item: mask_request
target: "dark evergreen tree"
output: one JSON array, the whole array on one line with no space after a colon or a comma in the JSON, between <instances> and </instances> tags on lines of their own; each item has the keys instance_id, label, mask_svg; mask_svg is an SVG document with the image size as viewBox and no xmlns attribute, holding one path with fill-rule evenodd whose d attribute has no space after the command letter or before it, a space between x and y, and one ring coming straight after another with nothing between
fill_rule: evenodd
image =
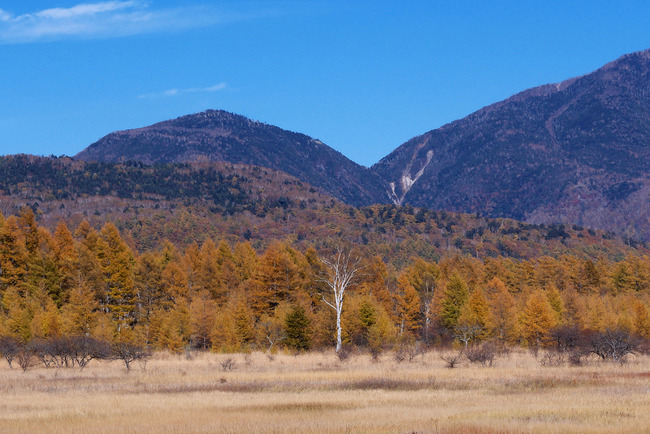
<instances>
[{"instance_id":1,"label":"dark evergreen tree","mask_svg":"<svg viewBox=\"0 0 650 434\"><path fill-rule=\"evenodd\" d=\"M290 348L297 350L309 350L311 346L310 331L311 333L311 322L303 307L298 305L293 307L291 311L286 316L285 321L286 345Z\"/></svg>"}]
</instances>

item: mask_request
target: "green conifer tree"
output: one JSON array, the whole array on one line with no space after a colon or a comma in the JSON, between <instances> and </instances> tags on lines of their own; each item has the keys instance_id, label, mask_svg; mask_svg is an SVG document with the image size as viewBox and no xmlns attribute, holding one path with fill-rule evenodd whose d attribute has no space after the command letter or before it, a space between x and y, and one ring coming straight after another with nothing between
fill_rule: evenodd
<instances>
[{"instance_id":1,"label":"green conifer tree","mask_svg":"<svg viewBox=\"0 0 650 434\"><path fill-rule=\"evenodd\" d=\"M311 322L303 307L296 304L286 316L285 321L285 330L286 338L285 343L289 348L300 351L305 350L309 350L311 346L311 340L310 336L311 330Z\"/></svg>"}]
</instances>

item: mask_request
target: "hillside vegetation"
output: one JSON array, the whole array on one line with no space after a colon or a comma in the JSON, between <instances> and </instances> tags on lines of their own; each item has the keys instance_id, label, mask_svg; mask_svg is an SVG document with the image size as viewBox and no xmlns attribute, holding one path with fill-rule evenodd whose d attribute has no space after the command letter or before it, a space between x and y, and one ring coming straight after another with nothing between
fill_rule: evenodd
<instances>
[{"instance_id":1,"label":"hillside vegetation","mask_svg":"<svg viewBox=\"0 0 650 434\"><path fill-rule=\"evenodd\" d=\"M113 164L80 162L65 158L43 158L20 155L0 158L0 211L6 215L19 214L24 207L31 207L40 223L52 231L61 219L74 228L86 219L95 230L110 221L122 230L131 247L138 251L160 247L167 239L181 249L194 242L201 244L208 238L222 238L234 243L243 240L249 241L257 250L264 248L270 240L281 240L304 250L311 246L319 249L335 242L346 241L363 247L368 256L378 255L400 268L412 255L431 260L457 254L484 257L504 256L519 259L570 254L582 257L620 259L638 248L645 252L645 244L574 225L533 225L508 219L490 219L474 215L435 211L407 206L379 205L356 208L335 200L310 185L277 171L254 166L214 163L146 166L140 163Z\"/></svg>"}]
</instances>

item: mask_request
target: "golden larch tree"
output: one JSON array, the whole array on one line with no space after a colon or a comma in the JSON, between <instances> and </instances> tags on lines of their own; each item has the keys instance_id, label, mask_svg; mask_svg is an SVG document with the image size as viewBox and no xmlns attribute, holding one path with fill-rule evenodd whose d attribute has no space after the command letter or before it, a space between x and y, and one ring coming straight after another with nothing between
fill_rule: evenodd
<instances>
[{"instance_id":1,"label":"golden larch tree","mask_svg":"<svg viewBox=\"0 0 650 434\"><path fill-rule=\"evenodd\" d=\"M399 329L401 333L416 337L421 327L421 306L420 295L410 281L406 274L402 274L398 277L397 288L395 296L399 321Z\"/></svg>"},{"instance_id":2,"label":"golden larch tree","mask_svg":"<svg viewBox=\"0 0 650 434\"><path fill-rule=\"evenodd\" d=\"M63 332L69 335L89 335L97 324L97 317L99 309L99 305L94 296L93 292L86 285L84 281L71 289L68 303L63 306L61 314L62 318Z\"/></svg>"},{"instance_id":3,"label":"golden larch tree","mask_svg":"<svg viewBox=\"0 0 650 434\"><path fill-rule=\"evenodd\" d=\"M490 311L487 300L482 289L480 287L472 291L466 303L462 306L461 311L456 328L457 332L461 328L473 334L472 338L479 340L484 339L488 333L488 328L491 320L490 315Z\"/></svg>"},{"instance_id":4,"label":"golden larch tree","mask_svg":"<svg viewBox=\"0 0 650 434\"><path fill-rule=\"evenodd\" d=\"M300 279L298 272L298 268L287 251L287 245L276 241L270 244L264 253L260 258L253 282L252 304L255 315L258 317L265 313L270 315L276 306L282 302L294 302L295 292L299 289Z\"/></svg>"},{"instance_id":5,"label":"golden larch tree","mask_svg":"<svg viewBox=\"0 0 650 434\"><path fill-rule=\"evenodd\" d=\"M107 289L108 306L115 320L120 324L132 324L135 320L136 312L134 286L132 275L135 262L133 253L123 240L116 226L108 222L102 229L100 233L103 241L100 252L99 257Z\"/></svg>"},{"instance_id":6,"label":"golden larch tree","mask_svg":"<svg viewBox=\"0 0 650 434\"><path fill-rule=\"evenodd\" d=\"M24 239L15 216L10 216L5 221L0 234L0 269L3 271L0 274L0 289L4 289L10 286L17 287L23 284L27 272L28 252L26 248Z\"/></svg>"},{"instance_id":7,"label":"golden larch tree","mask_svg":"<svg viewBox=\"0 0 650 434\"><path fill-rule=\"evenodd\" d=\"M534 348L538 348L545 345L547 342L551 331L557 324L556 314L553 310L546 296L541 291L535 291L529 296L521 313L519 318L521 326L521 332L522 336L529 345Z\"/></svg>"},{"instance_id":8,"label":"golden larch tree","mask_svg":"<svg viewBox=\"0 0 650 434\"><path fill-rule=\"evenodd\" d=\"M490 320L489 325L490 335L502 344L513 341L517 333L517 319L516 304L514 296L509 292L506 286L498 277L494 277L488 284L486 288L486 296L490 310Z\"/></svg>"}]
</instances>

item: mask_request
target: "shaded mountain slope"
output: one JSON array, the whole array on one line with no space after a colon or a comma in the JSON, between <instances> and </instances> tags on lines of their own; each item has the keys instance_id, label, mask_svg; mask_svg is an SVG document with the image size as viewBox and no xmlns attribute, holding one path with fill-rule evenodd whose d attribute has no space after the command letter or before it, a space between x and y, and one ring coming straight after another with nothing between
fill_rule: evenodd
<instances>
[{"instance_id":1,"label":"shaded mountain slope","mask_svg":"<svg viewBox=\"0 0 650 434\"><path fill-rule=\"evenodd\" d=\"M650 239L650 179L650 50L624 56L592 73L556 84L547 85L525 91L506 100L486 107L465 118L413 138L371 168L390 185L385 186L394 203L496 216L504 216L537 223L565 222L609 230L646 239Z\"/></svg>"},{"instance_id":2,"label":"shaded mountain slope","mask_svg":"<svg viewBox=\"0 0 650 434\"><path fill-rule=\"evenodd\" d=\"M139 161L146 164L221 161L262 166L285 172L345 202L356 206L390 202L438 210L474 213L492 217L506 217L533 223L568 223L611 231L626 236L650 241L650 50L626 55L587 75L527 90L442 127L413 138L369 169L362 167L315 139L222 111L211 110L138 129L111 133L77 155L78 160L109 162Z\"/></svg>"},{"instance_id":3,"label":"shaded mountain slope","mask_svg":"<svg viewBox=\"0 0 650 434\"><path fill-rule=\"evenodd\" d=\"M204 161L239 163L266 167L285 172L303 181L320 188L332 195L351 204L360 205L374 203L377 197L384 195L379 178L367 169L353 162L338 152L319 141L304 135L288 131L224 111L209 110L201 113L189 115L137 129L111 133L77 154L75 158L87 161L115 162L138 161L146 164L163 163L178 163Z\"/></svg>"}]
</instances>

